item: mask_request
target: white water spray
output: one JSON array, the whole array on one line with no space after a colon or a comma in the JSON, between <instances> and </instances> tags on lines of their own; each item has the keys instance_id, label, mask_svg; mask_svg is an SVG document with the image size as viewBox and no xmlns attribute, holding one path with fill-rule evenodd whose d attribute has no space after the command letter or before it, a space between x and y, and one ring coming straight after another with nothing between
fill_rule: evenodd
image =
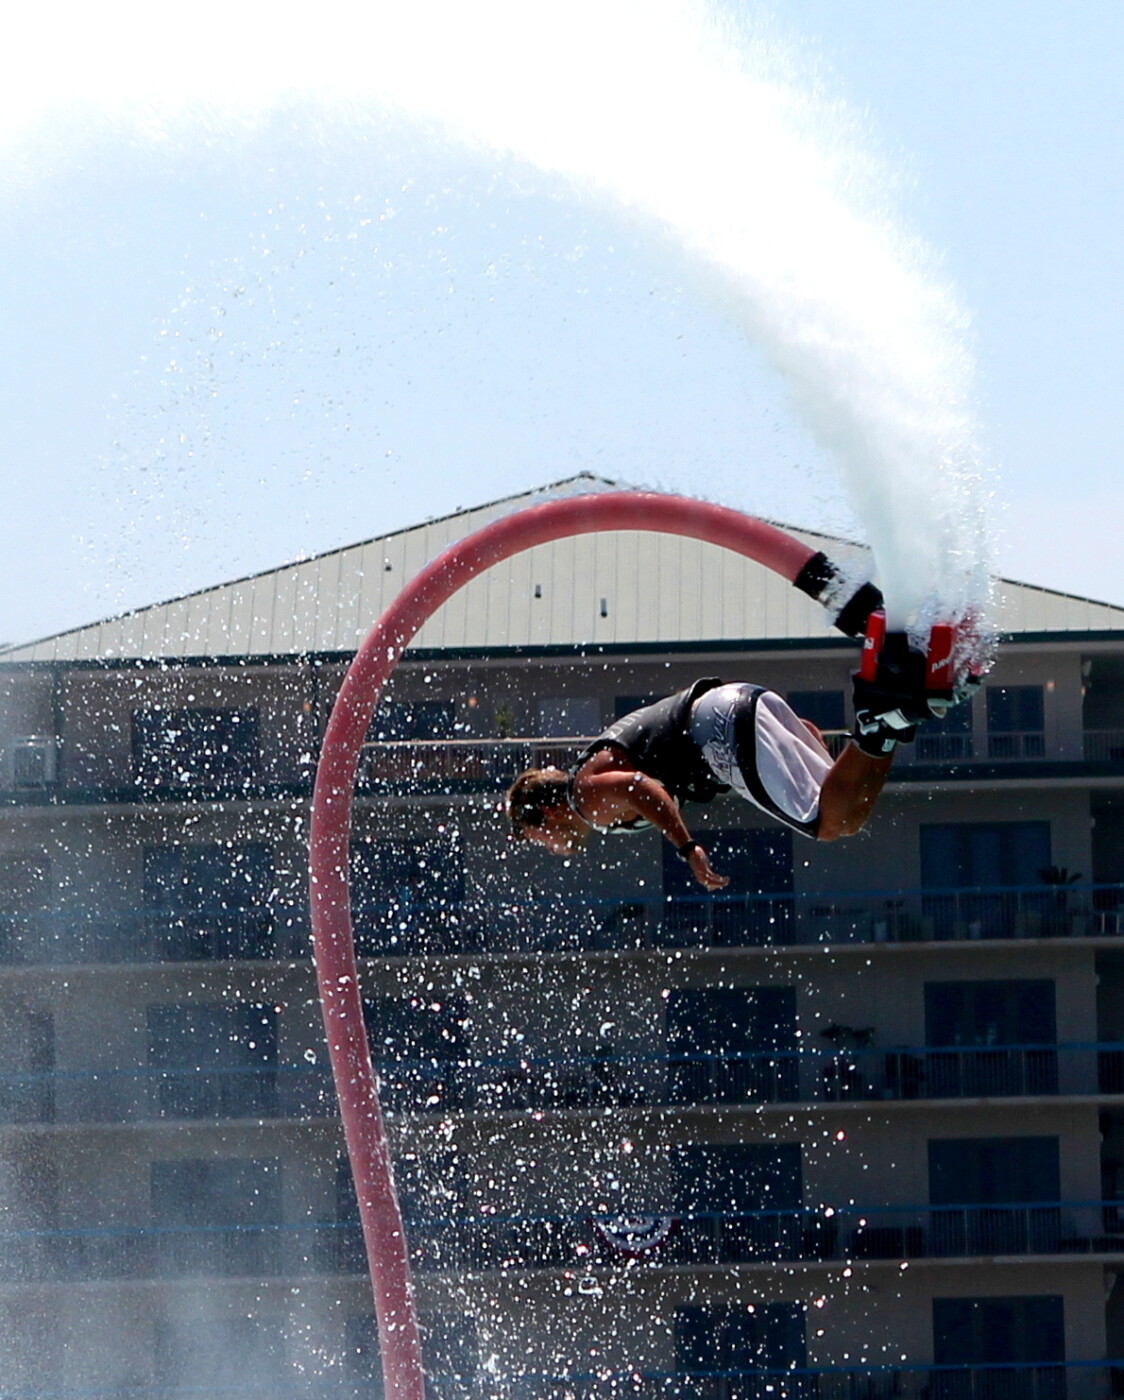
<instances>
[{"instance_id":1,"label":"white water spray","mask_svg":"<svg viewBox=\"0 0 1124 1400\"><path fill-rule=\"evenodd\" d=\"M458 139L564 177L580 196L623 208L648 229L686 250L706 290L780 370L805 421L839 463L853 506L873 550L895 624L969 612L986 622L990 559L983 484L975 439L965 315L922 246L902 233L886 210L885 175L865 152L850 114L814 94L814 74L794 69L784 45L732 26L717 6L697 0L575 0L563 7L512 0L417 0L396 4L327 0L310 26L305 10L285 3L226 5L200 0L187 26L164 32L150 7L118 0L95 15L78 5L41 40L51 48L57 91L132 118L142 138L158 144L202 112L249 126L295 96L317 99L366 123L388 105L442 128ZM0 135L32 122L45 106L42 93L23 89L16 73L0 103Z\"/></svg>"},{"instance_id":2,"label":"white water spray","mask_svg":"<svg viewBox=\"0 0 1124 1400\"><path fill-rule=\"evenodd\" d=\"M374 51L372 81L380 97L443 122L458 135L520 156L655 221L695 257L703 277L785 377L806 420L840 463L857 515L865 525L894 623L932 621L934 614L986 616L989 564L983 488L973 420L965 315L919 245L903 236L880 208L877 170L851 141L848 115L801 92L784 76L777 53L732 33L710 8L684 0L584 1L546 14L517 0L497 0L485 6L443 8L435 30L433 7L411 8L387 19Z\"/></svg>"}]
</instances>

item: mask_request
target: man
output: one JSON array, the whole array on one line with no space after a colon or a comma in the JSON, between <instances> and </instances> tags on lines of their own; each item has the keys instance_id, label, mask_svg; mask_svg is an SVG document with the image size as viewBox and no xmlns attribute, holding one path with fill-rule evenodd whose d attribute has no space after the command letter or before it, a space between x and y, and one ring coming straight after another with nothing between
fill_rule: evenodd
<instances>
[{"instance_id":1,"label":"man","mask_svg":"<svg viewBox=\"0 0 1124 1400\"><path fill-rule=\"evenodd\" d=\"M937 713L924 694L925 658L911 649L905 634L890 634L883 645L875 681L854 676L855 732L839 757L833 760L814 724L800 719L777 694L757 685L708 679L621 718L588 746L569 773L553 767L524 772L508 790L506 808L514 837L536 842L555 854L569 855L583 848L591 830L623 833L655 826L672 845L705 890L721 890L729 881L713 868L702 845L691 836L680 807L687 801L705 802L730 789L801 834L826 842L858 832L865 825L888 774L897 743L912 740L917 723ZM867 583L840 611L835 623L851 635L864 630L870 611L882 602L877 590ZM855 599L863 598L861 621L856 618Z\"/></svg>"}]
</instances>

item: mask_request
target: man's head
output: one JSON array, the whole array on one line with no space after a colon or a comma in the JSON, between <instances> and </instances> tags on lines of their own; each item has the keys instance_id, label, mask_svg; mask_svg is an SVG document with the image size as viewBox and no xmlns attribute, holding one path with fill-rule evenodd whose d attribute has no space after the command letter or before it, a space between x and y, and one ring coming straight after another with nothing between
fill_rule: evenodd
<instances>
[{"instance_id":1,"label":"man's head","mask_svg":"<svg viewBox=\"0 0 1124 1400\"><path fill-rule=\"evenodd\" d=\"M514 839L533 841L555 854L566 855L579 850L584 843L590 827L570 806L568 793L569 779L562 770L552 767L528 770L520 775L509 788L506 799L506 810Z\"/></svg>"}]
</instances>

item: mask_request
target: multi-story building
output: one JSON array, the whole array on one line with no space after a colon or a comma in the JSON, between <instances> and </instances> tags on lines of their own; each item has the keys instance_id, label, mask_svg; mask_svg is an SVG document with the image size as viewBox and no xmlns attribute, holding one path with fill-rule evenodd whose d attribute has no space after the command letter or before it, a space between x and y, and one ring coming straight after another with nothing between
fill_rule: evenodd
<instances>
[{"instance_id":1,"label":"multi-story building","mask_svg":"<svg viewBox=\"0 0 1124 1400\"><path fill-rule=\"evenodd\" d=\"M706 674L765 681L828 730L845 730L854 649L807 599L758 566L695 542L624 534L563 541L522 555L464 589L416 637L373 724L360 775L351 875L364 990L410 1232L434 1395L525 1397L583 1395L1099 1396L1120 1391L1124 1353L1124 868L1124 609L1018 584L1003 585L1004 647L981 695L902 758L867 833L828 847L798 838L727 797L691 817L732 888L704 896L654 835L601 840L572 863L508 842L495 808L506 779L534 758L568 754L622 710ZM336 687L361 636L406 580L442 547L523 500L469 512L2 653L0 868L0 1390L9 1395L370 1391L377 1371L369 1295L309 957L305 835L317 746Z\"/></svg>"}]
</instances>

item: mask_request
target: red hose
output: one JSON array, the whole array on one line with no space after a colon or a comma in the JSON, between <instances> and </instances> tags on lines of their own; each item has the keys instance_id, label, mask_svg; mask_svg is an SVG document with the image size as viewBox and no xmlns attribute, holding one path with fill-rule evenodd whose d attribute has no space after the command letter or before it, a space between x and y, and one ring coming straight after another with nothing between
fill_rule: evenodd
<instances>
[{"instance_id":1,"label":"red hose","mask_svg":"<svg viewBox=\"0 0 1124 1400\"><path fill-rule=\"evenodd\" d=\"M315 965L333 1073L357 1195L376 1307L386 1400L424 1400L424 1378L407 1247L363 1020L349 906L349 842L352 795L360 754L381 690L411 638L440 606L479 573L514 554L563 537L599 531L645 530L695 538L743 554L792 581L814 551L774 527L723 507L674 496L622 491L556 500L506 516L451 546L421 571L386 610L357 653L338 693L323 741L313 796L310 836L310 896Z\"/></svg>"}]
</instances>

